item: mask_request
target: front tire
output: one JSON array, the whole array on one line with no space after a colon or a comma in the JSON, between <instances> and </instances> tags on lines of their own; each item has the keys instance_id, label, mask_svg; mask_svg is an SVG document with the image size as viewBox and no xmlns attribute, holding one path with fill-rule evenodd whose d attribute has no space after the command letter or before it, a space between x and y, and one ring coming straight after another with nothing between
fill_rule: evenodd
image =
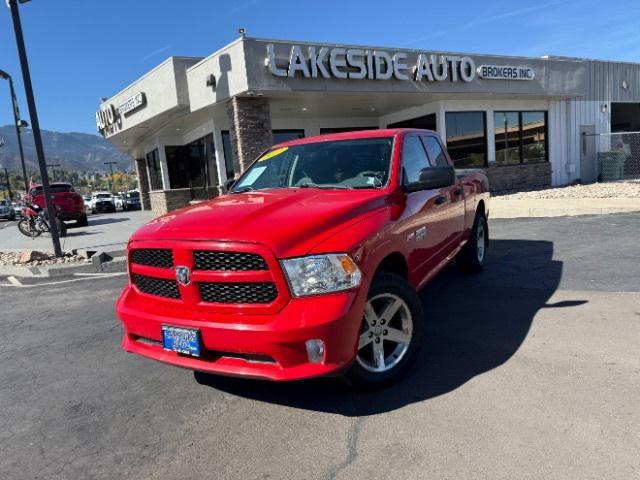
<instances>
[{"instance_id":1,"label":"front tire","mask_svg":"<svg viewBox=\"0 0 640 480\"><path fill-rule=\"evenodd\" d=\"M346 382L360 389L376 389L390 385L400 380L415 361L420 349L423 331L424 315L421 303L417 293L402 277L384 272L375 275L369 291L358 342L357 351L355 360L343 377Z\"/></svg>"},{"instance_id":2,"label":"front tire","mask_svg":"<svg viewBox=\"0 0 640 480\"><path fill-rule=\"evenodd\" d=\"M29 218L22 218L18 223L18 228L20 232L24 235L28 237L35 238L41 233L34 228L33 223Z\"/></svg>"}]
</instances>

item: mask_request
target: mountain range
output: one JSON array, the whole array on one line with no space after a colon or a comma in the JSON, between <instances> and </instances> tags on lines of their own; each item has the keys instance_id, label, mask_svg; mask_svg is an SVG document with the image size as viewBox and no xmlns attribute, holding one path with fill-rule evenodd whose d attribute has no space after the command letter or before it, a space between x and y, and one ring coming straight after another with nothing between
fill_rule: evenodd
<instances>
[{"instance_id":1,"label":"mountain range","mask_svg":"<svg viewBox=\"0 0 640 480\"><path fill-rule=\"evenodd\" d=\"M113 168L120 171L127 171L133 168L133 159L129 156L120 152L108 141L100 136L91 134L72 132L67 133L47 130L41 130L45 157L48 164L60 164L62 169L81 172L106 172L110 169L103 163L114 161L119 163ZM19 149L14 125L0 126L0 139L4 139L5 146L0 148L0 164L11 171L21 172ZM22 139L26 165L28 174L38 169L33 133L30 128L22 128Z\"/></svg>"}]
</instances>

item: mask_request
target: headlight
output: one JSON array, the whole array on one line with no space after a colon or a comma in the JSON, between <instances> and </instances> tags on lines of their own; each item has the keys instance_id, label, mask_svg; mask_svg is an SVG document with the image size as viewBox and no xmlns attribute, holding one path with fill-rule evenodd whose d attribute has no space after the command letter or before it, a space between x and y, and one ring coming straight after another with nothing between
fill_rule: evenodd
<instances>
[{"instance_id":1,"label":"headlight","mask_svg":"<svg viewBox=\"0 0 640 480\"><path fill-rule=\"evenodd\" d=\"M282 265L289 282L293 295L297 297L335 292L349 289L359 285L362 277L361 271L349 256L345 254L325 254L282 260Z\"/></svg>"}]
</instances>

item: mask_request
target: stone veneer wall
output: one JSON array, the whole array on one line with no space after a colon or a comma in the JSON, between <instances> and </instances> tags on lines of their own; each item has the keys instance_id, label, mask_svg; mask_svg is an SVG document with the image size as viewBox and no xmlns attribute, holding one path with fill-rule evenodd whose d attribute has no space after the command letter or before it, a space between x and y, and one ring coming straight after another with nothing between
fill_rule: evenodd
<instances>
[{"instance_id":1,"label":"stone veneer wall","mask_svg":"<svg viewBox=\"0 0 640 480\"><path fill-rule=\"evenodd\" d=\"M244 171L256 158L262 152L273 144L273 140L270 115L269 102L266 97L234 97L225 105L230 124L230 131L233 154L233 162L236 175Z\"/></svg>"},{"instance_id":2,"label":"stone veneer wall","mask_svg":"<svg viewBox=\"0 0 640 480\"><path fill-rule=\"evenodd\" d=\"M162 215L170 211L181 208L190 204L193 199L191 189L187 188L185 189L178 189L159 191L153 191L149 192L151 210L158 215ZM221 194L221 187L208 187L208 198L214 198ZM194 192L198 198L206 198L206 189L202 188L193 188Z\"/></svg>"},{"instance_id":3,"label":"stone veneer wall","mask_svg":"<svg viewBox=\"0 0 640 480\"><path fill-rule=\"evenodd\" d=\"M135 159L135 163L138 179L138 186L140 193L142 209L147 210L151 209L151 203L149 193L149 184L147 171L146 164L146 160L143 158L139 159Z\"/></svg>"},{"instance_id":4,"label":"stone veneer wall","mask_svg":"<svg viewBox=\"0 0 640 480\"><path fill-rule=\"evenodd\" d=\"M490 191L503 193L521 191L527 191L543 189L551 187L551 166L548 161L543 163L513 165L500 165L492 164L484 170L489 179Z\"/></svg>"}]
</instances>

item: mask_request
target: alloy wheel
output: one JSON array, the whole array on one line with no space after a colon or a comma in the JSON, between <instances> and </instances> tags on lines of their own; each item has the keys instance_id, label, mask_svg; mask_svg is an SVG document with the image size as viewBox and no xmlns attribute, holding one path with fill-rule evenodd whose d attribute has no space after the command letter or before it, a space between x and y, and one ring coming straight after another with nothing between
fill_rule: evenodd
<instances>
[{"instance_id":1,"label":"alloy wheel","mask_svg":"<svg viewBox=\"0 0 640 480\"><path fill-rule=\"evenodd\" d=\"M482 264L484 258L485 252L485 232L484 221L480 221L478 225L477 232L477 243L476 241L477 249L477 258L480 264Z\"/></svg>"},{"instance_id":2,"label":"alloy wheel","mask_svg":"<svg viewBox=\"0 0 640 480\"><path fill-rule=\"evenodd\" d=\"M364 317L360 334L356 359L359 364L367 371L378 373L389 371L399 363L408 350L411 342L413 330L413 319L407 303L399 296L389 293L384 293L373 297L366 302Z\"/></svg>"}]
</instances>

